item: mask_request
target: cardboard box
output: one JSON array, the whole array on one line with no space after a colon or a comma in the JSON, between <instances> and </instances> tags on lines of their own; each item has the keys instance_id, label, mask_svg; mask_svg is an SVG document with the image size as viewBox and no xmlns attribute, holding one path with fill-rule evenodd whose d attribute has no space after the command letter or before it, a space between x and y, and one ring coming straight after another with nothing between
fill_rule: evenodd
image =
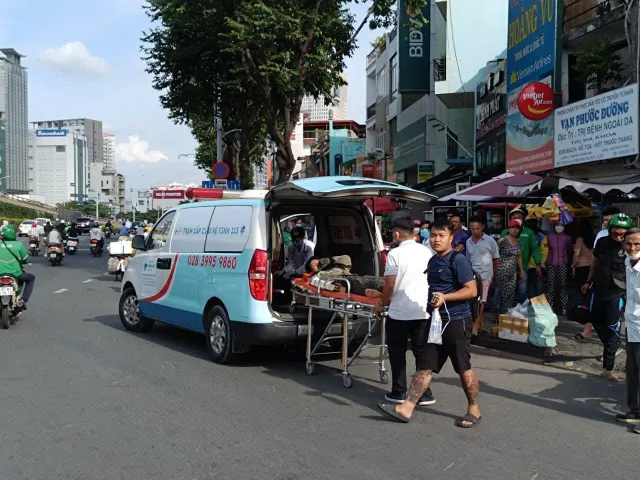
<instances>
[{"instance_id":1,"label":"cardboard box","mask_svg":"<svg viewBox=\"0 0 640 480\"><path fill-rule=\"evenodd\" d=\"M132 242L130 241L118 241L116 242L111 242L109 245L109 253L112 255L133 255Z\"/></svg>"},{"instance_id":2,"label":"cardboard box","mask_svg":"<svg viewBox=\"0 0 640 480\"><path fill-rule=\"evenodd\" d=\"M528 319L523 319L514 317L507 315L500 315L498 321L498 338L515 341L523 343L528 343L529 329L529 323Z\"/></svg>"}]
</instances>

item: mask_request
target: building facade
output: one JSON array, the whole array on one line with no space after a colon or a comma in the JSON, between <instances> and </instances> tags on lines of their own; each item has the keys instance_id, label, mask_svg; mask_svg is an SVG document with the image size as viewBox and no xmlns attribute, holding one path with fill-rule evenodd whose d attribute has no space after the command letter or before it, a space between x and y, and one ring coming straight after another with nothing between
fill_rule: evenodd
<instances>
[{"instance_id":1,"label":"building facade","mask_svg":"<svg viewBox=\"0 0 640 480\"><path fill-rule=\"evenodd\" d=\"M116 139L114 134L107 133L103 133L103 150L104 168L108 170L112 170L116 169Z\"/></svg>"},{"instance_id":2,"label":"building facade","mask_svg":"<svg viewBox=\"0 0 640 480\"><path fill-rule=\"evenodd\" d=\"M140 213L146 213L152 209L152 190L149 189L137 190L135 197L136 199L136 211Z\"/></svg>"},{"instance_id":3,"label":"building facade","mask_svg":"<svg viewBox=\"0 0 640 480\"><path fill-rule=\"evenodd\" d=\"M48 120L33 122L36 129L64 129L73 132L81 133L86 136L89 150L89 164L99 163L103 165L104 161L103 130L102 122L95 120L84 118L74 119Z\"/></svg>"},{"instance_id":4,"label":"building facade","mask_svg":"<svg viewBox=\"0 0 640 480\"><path fill-rule=\"evenodd\" d=\"M91 189L96 191L100 203L109 204L114 214L126 212L126 183L125 176L116 172L115 170L107 170L102 163L89 163L89 185Z\"/></svg>"},{"instance_id":5,"label":"building facade","mask_svg":"<svg viewBox=\"0 0 640 480\"><path fill-rule=\"evenodd\" d=\"M2 49L0 57L0 191L5 191L13 193L25 194L29 192L28 151L28 77L26 68L21 65L22 56L15 49Z\"/></svg>"},{"instance_id":6,"label":"building facade","mask_svg":"<svg viewBox=\"0 0 640 480\"><path fill-rule=\"evenodd\" d=\"M29 173L28 182L29 194L44 198L44 203L54 206L59 203L65 203L71 201L83 202L88 200L88 146L86 137L79 133L60 129L56 130L48 129L32 129L29 134L28 161L28 169Z\"/></svg>"},{"instance_id":7,"label":"building facade","mask_svg":"<svg viewBox=\"0 0 640 480\"><path fill-rule=\"evenodd\" d=\"M345 86L335 87L333 93L333 99L328 106L325 103L325 97L321 94L317 100L310 96L305 96L302 101L301 115L307 114L307 118L311 121L327 121L330 117L329 111L332 110L333 114L333 119L338 120L345 120L349 119L348 104L348 77L346 71L343 75L345 82Z\"/></svg>"}]
</instances>

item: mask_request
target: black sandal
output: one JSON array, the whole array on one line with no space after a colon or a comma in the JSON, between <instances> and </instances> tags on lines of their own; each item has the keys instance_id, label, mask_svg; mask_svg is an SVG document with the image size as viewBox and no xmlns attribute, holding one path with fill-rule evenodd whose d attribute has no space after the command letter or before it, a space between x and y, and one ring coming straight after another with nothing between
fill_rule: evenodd
<instances>
[{"instance_id":1,"label":"black sandal","mask_svg":"<svg viewBox=\"0 0 640 480\"><path fill-rule=\"evenodd\" d=\"M617 414L615 418L618 422L630 424L636 424L640 425L640 414L636 412L630 412L626 413L623 413Z\"/></svg>"},{"instance_id":2,"label":"black sandal","mask_svg":"<svg viewBox=\"0 0 640 480\"><path fill-rule=\"evenodd\" d=\"M381 412L382 412L396 421L402 423L409 423L411 419L404 416L398 413L395 409L396 405L394 404L385 404L379 403L378 406Z\"/></svg>"},{"instance_id":3,"label":"black sandal","mask_svg":"<svg viewBox=\"0 0 640 480\"><path fill-rule=\"evenodd\" d=\"M478 424L479 423L480 423L482 417L477 417L471 413L467 413L464 417L461 418L457 421L456 425L461 428L472 428ZM465 422L470 422L468 423L463 423Z\"/></svg>"}]
</instances>

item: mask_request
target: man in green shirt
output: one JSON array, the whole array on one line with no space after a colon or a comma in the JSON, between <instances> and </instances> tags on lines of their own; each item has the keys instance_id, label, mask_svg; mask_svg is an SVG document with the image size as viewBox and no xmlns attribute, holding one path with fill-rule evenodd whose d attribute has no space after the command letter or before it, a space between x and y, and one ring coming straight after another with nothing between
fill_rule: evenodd
<instances>
[{"instance_id":1,"label":"man in green shirt","mask_svg":"<svg viewBox=\"0 0 640 480\"><path fill-rule=\"evenodd\" d=\"M8 225L0 228L0 235L2 239L0 242L0 275L11 275L15 277L19 283L24 285L22 296L22 301L26 304L32 294L34 286L35 278L33 274L24 272L22 268L22 264L30 264L29 256L22 242L16 240L16 235L15 230L12 226Z\"/></svg>"},{"instance_id":2,"label":"man in green shirt","mask_svg":"<svg viewBox=\"0 0 640 480\"><path fill-rule=\"evenodd\" d=\"M519 242L521 246L521 254L522 262L525 267L524 274L524 280L518 284L518 299L520 303L524 302L527 298L528 270L525 266L528 266L531 258L534 260L538 277L542 277L541 256L535 232L529 228L525 226L519 238ZM509 220L519 220L522 226L524 224L524 220L528 215L528 210L517 208L510 212ZM501 237L505 237L508 233L506 229L502 232Z\"/></svg>"}]
</instances>

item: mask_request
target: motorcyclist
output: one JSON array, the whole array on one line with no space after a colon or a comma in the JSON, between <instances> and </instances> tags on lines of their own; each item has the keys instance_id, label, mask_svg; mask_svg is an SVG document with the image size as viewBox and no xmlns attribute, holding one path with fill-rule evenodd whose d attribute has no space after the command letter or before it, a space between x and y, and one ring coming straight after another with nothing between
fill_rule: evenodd
<instances>
[{"instance_id":1,"label":"motorcyclist","mask_svg":"<svg viewBox=\"0 0 640 480\"><path fill-rule=\"evenodd\" d=\"M112 229L113 229L111 222L108 219L104 226L105 234L108 230L109 233L112 233Z\"/></svg>"},{"instance_id":2,"label":"motorcyclist","mask_svg":"<svg viewBox=\"0 0 640 480\"><path fill-rule=\"evenodd\" d=\"M46 239L47 246L51 246L53 244L57 244L61 245L63 241L63 233L58 224L58 228L52 229ZM45 257L48 257L50 251L46 250Z\"/></svg>"},{"instance_id":3,"label":"motorcyclist","mask_svg":"<svg viewBox=\"0 0 640 480\"><path fill-rule=\"evenodd\" d=\"M129 229L127 226L125 221L123 221L118 231L118 235L123 236L128 236L129 234Z\"/></svg>"},{"instance_id":4,"label":"motorcyclist","mask_svg":"<svg viewBox=\"0 0 640 480\"><path fill-rule=\"evenodd\" d=\"M72 238L78 238L79 233L76 225L75 222L71 222L69 227L67 230L67 235Z\"/></svg>"},{"instance_id":5,"label":"motorcyclist","mask_svg":"<svg viewBox=\"0 0 640 480\"><path fill-rule=\"evenodd\" d=\"M95 227L90 230L90 240L98 240L98 247L101 251L104 247L104 235L101 229L96 225Z\"/></svg>"},{"instance_id":6,"label":"motorcyclist","mask_svg":"<svg viewBox=\"0 0 640 480\"><path fill-rule=\"evenodd\" d=\"M0 235L2 239L0 243L0 274L6 274L14 276L20 284L24 285L22 299L25 304L23 308L26 311L26 305L33 291L35 279L35 275L23 271L22 265L26 264L30 264L29 256L22 242L16 240L16 233L13 227L7 225L0 228Z\"/></svg>"}]
</instances>

